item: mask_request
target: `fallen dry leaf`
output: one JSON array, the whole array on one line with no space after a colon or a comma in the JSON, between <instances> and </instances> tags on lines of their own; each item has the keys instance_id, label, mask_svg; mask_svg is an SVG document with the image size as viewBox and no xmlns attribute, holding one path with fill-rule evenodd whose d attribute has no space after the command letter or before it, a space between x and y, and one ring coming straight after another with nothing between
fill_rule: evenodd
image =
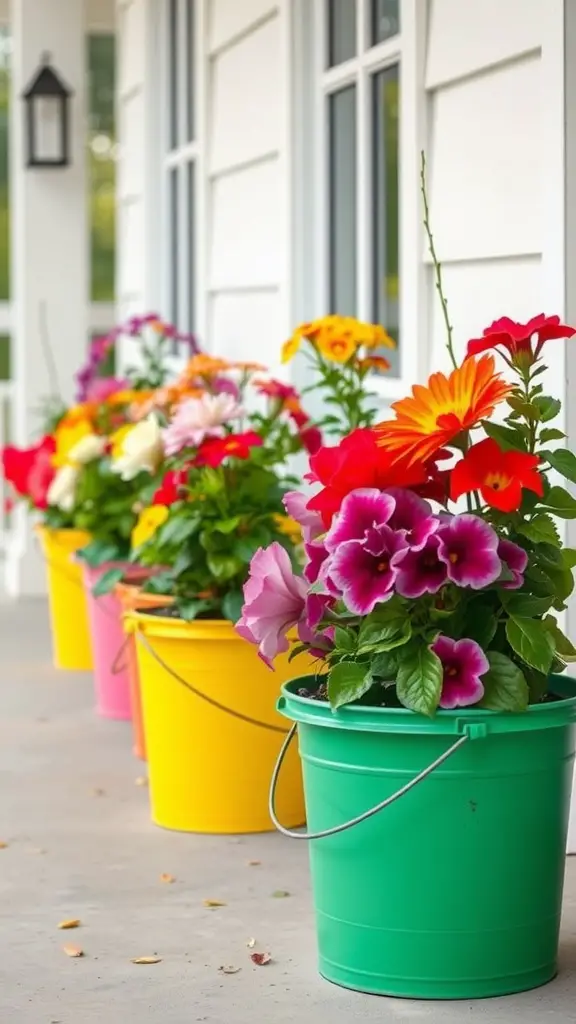
<instances>
[{"instance_id":1,"label":"fallen dry leaf","mask_svg":"<svg viewBox=\"0 0 576 1024\"><path fill-rule=\"evenodd\" d=\"M202 901L205 907L214 909L215 908L223 907L227 905L225 902L213 899L206 899Z\"/></svg>"},{"instance_id":2,"label":"fallen dry leaf","mask_svg":"<svg viewBox=\"0 0 576 1024\"><path fill-rule=\"evenodd\" d=\"M239 972L242 968L231 965L223 965L219 967L219 973L224 974L235 974Z\"/></svg>"},{"instance_id":3,"label":"fallen dry leaf","mask_svg":"<svg viewBox=\"0 0 576 1024\"><path fill-rule=\"evenodd\" d=\"M247 947L251 949L255 948L256 943L256 939L254 938L250 938L247 943Z\"/></svg>"},{"instance_id":4,"label":"fallen dry leaf","mask_svg":"<svg viewBox=\"0 0 576 1024\"><path fill-rule=\"evenodd\" d=\"M4 841L0 841L0 849L4 849L8 848L8 843Z\"/></svg>"},{"instance_id":5,"label":"fallen dry leaf","mask_svg":"<svg viewBox=\"0 0 576 1024\"><path fill-rule=\"evenodd\" d=\"M162 873L160 876L160 880L162 883L171 884L175 882L176 878L172 874L166 873Z\"/></svg>"},{"instance_id":6,"label":"fallen dry leaf","mask_svg":"<svg viewBox=\"0 0 576 1024\"><path fill-rule=\"evenodd\" d=\"M151 965L156 964L162 962L162 958L151 956L143 956L145 957L132 958L130 962L134 964L141 965Z\"/></svg>"},{"instance_id":7,"label":"fallen dry leaf","mask_svg":"<svg viewBox=\"0 0 576 1024\"><path fill-rule=\"evenodd\" d=\"M79 927L82 922L78 919L67 919L59 922L57 927L62 930L73 929Z\"/></svg>"},{"instance_id":8,"label":"fallen dry leaf","mask_svg":"<svg viewBox=\"0 0 576 1024\"><path fill-rule=\"evenodd\" d=\"M271 962L272 958L270 952L256 952L251 954L250 958L254 964L261 966L267 965Z\"/></svg>"},{"instance_id":9,"label":"fallen dry leaf","mask_svg":"<svg viewBox=\"0 0 576 1024\"><path fill-rule=\"evenodd\" d=\"M277 890L272 893L272 897L275 898L285 898L290 896L289 892L285 890Z\"/></svg>"},{"instance_id":10,"label":"fallen dry leaf","mask_svg":"<svg viewBox=\"0 0 576 1024\"><path fill-rule=\"evenodd\" d=\"M106 795L105 790L99 787L95 787L92 791L93 796L97 797L101 797Z\"/></svg>"},{"instance_id":11,"label":"fallen dry leaf","mask_svg":"<svg viewBox=\"0 0 576 1024\"><path fill-rule=\"evenodd\" d=\"M249 861L248 862L248 866L259 866L261 865L261 861L259 860L251 860Z\"/></svg>"},{"instance_id":12,"label":"fallen dry leaf","mask_svg":"<svg viewBox=\"0 0 576 1024\"><path fill-rule=\"evenodd\" d=\"M84 956L84 952L81 948L71 945L63 945L63 950L68 957L75 958L79 958Z\"/></svg>"},{"instance_id":13,"label":"fallen dry leaf","mask_svg":"<svg viewBox=\"0 0 576 1024\"><path fill-rule=\"evenodd\" d=\"M135 785L139 787L144 787L148 786L148 778L145 776L140 776L135 779Z\"/></svg>"}]
</instances>

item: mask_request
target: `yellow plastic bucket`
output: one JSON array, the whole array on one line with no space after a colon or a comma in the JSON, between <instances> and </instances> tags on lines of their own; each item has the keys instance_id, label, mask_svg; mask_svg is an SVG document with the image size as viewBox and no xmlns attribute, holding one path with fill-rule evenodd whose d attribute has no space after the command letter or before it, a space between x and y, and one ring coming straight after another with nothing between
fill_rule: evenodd
<instances>
[{"instance_id":1,"label":"yellow plastic bucket","mask_svg":"<svg viewBox=\"0 0 576 1024\"><path fill-rule=\"evenodd\" d=\"M255 648L237 635L229 621L186 621L134 611L127 616L128 627L135 630L149 769L149 786L152 820L161 827L188 832L230 834L264 832L274 830L268 812L268 784L285 735L286 723L274 709L281 684L310 665L309 659L302 656L289 665L287 656L276 660L277 670L272 672L258 657ZM302 779L296 744L286 759L277 796L281 821L301 826L305 819ZM191 692L185 683L219 704L219 708Z\"/></svg>"},{"instance_id":2,"label":"yellow plastic bucket","mask_svg":"<svg viewBox=\"0 0 576 1024\"><path fill-rule=\"evenodd\" d=\"M37 530L46 562L49 606L52 632L53 660L56 668L88 672L93 666L85 593L81 576L81 567L72 560L72 554L89 542L90 538L84 531L72 529L54 530L38 526Z\"/></svg>"}]
</instances>

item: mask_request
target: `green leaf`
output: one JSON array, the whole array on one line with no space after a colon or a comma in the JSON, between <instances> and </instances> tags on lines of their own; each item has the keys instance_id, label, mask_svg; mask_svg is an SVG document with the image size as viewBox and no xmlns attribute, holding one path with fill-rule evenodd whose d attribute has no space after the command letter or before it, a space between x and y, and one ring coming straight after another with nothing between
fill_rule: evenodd
<instances>
[{"instance_id":1,"label":"green leaf","mask_svg":"<svg viewBox=\"0 0 576 1024\"><path fill-rule=\"evenodd\" d=\"M541 702L548 689L548 673L544 674L527 666L524 670L524 674L529 690L529 704L535 704Z\"/></svg>"},{"instance_id":2,"label":"green leaf","mask_svg":"<svg viewBox=\"0 0 576 1024\"><path fill-rule=\"evenodd\" d=\"M554 450L548 450L544 449L539 452L540 457L547 460L551 467L567 479L576 484L576 456L569 450L563 448L559 448Z\"/></svg>"},{"instance_id":3,"label":"green leaf","mask_svg":"<svg viewBox=\"0 0 576 1024\"><path fill-rule=\"evenodd\" d=\"M351 653L355 651L356 647L356 640L355 635L348 630L340 626L336 626L335 631L335 645L337 650L346 653Z\"/></svg>"},{"instance_id":4,"label":"green leaf","mask_svg":"<svg viewBox=\"0 0 576 1024\"><path fill-rule=\"evenodd\" d=\"M373 676L386 681L390 681L394 680L398 669L398 659L399 651L397 649L393 651L380 653L373 658L370 663Z\"/></svg>"},{"instance_id":5,"label":"green leaf","mask_svg":"<svg viewBox=\"0 0 576 1024\"><path fill-rule=\"evenodd\" d=\"M202 612L208 610L211 606L210 602L202 599L192 600L186 600L182 599L177 602L180 616L186 621L192 621Z\"/></svg>"},{"instance_id":6,"label":"green leaf","mask_svg":"<svg viewBox=\"0 0 576 1024\"><path fill-rule=\"evenodd\" d=\"M549 575L545 572L537 565L529 563L525 571L526 578L530 580L531 588L539 594L555 594L555 589L554 584Z\"/></svg>"},{"instance_id":7,"label":"green leaf","mask_svg":"<svg viewBox=\"0 0 576 1024\"><path fill-rule=\"evenodd\" d=\"M516 527L517 531L527 538L535 543L539 543L544 542L553 545L559 545L560 540L556 525L551 517L545 513L538 513L530 521L522 522Z\"/></svg>"},{"instance_id":8,"label":"green leaf","mask_svg":"<svg viewBox=\"0 0 576 1024\"><path fill-rule=\"evenodd\" d=\"M403 645L409 640L412 634L412 626L409 618L405 616L401 619L391 620L388 624L372 623L365 623L360 632L358 644L358 650L359 654L368 653L383 653Z\"/></svg>"},{"instance_id":9,"label":"green leaf","mask_svg":"<svg viewBox=\"0 0 576 1024\"><path fill-rule=\"evenodd\" d=\"M289 663L298 656L303 653L308 651L308 644L295 644L291 649L288 658Z\"/></svg>"},{"instance_id":10,"label":"green leaf","mask_svg":"<svg viewBox=\"0 0 576 1024\"><path fill-rule=\"evenodd\" d=\"M78 557L86 563L90 568L96 568L105 563L118 559L119 553L118 545L107 540L94 540L76 553Z\"/></svg>"},{"instance_id":11,"label":"green leaf","mask_svg":"<svg viewBox=\"0 0 576 1024\"><path fill-rule=\"evenodd\" d=\"M512 449L526 452L526 443L524 438L520 431L513 428L483 420L482 426L486 434L497 442L503 450L508 450Z\"/></svg>"},{"instance_id":12,"label":"green leaf","mask_svg":"<svg viewBox=\"0 0 576 1024\"><path fill-rule=\"evenodd\" d=\"M241 516L235 516L229 518L216 521L213 526L214 530L223 534L228 534L236 530L241 521Z\"/></svg>"},{"instance_id":13,"label":"green leaf","mask_svg":"<svg viewBox=\"0 0 576 1024\"><path fill-rule=\"evenodd\" d=\"M566 663L576 662L576 649L572 643L558 626L557 621L554 616L548 614L543 621L545 627L549 632L553 639L556 652Z\"/></svg>"},{"instance_id":14,"label":"green leaf","mask_svg":"<svg viewBox=\"0 0 576 1024\"><path fill-rule=\"evenodd\" d=\"M562 552L563 562L565 567L570 569L576 567L576 549L568 547L563 547Z\"/></svg>"},{"instance_id":15,"label":"green leaf","mask_svg":"<svg viewBox=\"0 0 576 1024\"><path fill-rule=\"evenodd\" d=\"M540 443L544 443L555 440L563 440L567 435L562 431L556 428L545 428L540 432L539 439Z\"/></svg>"},{"instance_id":16,"label":"green leaf","mask_svg":"<svg viewBox=\"0 0 576 1024\"><path fill-rule=\"evenodd\" d=\"M328 680L328 697L332 708L335 709L358 699L369 690L374 681L370 668L366 663L362 664L357 662L342 661L330 669Z\"/></svg>"},{"instance_id":17,"label":"green leaf","mask_svg":"<svg viewBox=\"0 0 576 1024\"><path fill-rule=\"evenodd\" d=\"M550 488L545 497L541 500L541 504L549 509L556 515L562 518L571 519L576 518L576 501L566 489L558 486L555 486Z\"/></svg>"},{"instance_id":18,"label":"green leaf","mask_svg":"<svg viewBox=\"0 0 576 1024\"><path fill-rule=\"evenodd\" d=\"M443 673L442 664L436 654L427 646L421 643L409 648L405 651L399 663L397 675L397 694L400 701L405 707L433 718L437 709L442 691Z\"/></svg>"},{"instance_id":19,"label":"green leaf","mask_svg":"<svg viewBox=\"0 0 576 1024\"><path fill-rule=\"evenodd\" d=\"M561 400L549 396L541 395L533 399L533 404L538 408L542 422L547 422L555 418L561 409Z\"/></svg>"},{"instance_id":20,"label":"green leaf","mask_svg":"<svg viewBox=\"0 0 576 1024\"><path fill-rule=\"evenodd\" d=\"M234 590L227 593L224 597L222 603L222 612L225 618L229 620L235 624L240 619L244 602L243 593L237 590Z\"/></svg>"},{"instance_id":21,"label":"green leaf","mask_svg":"<svg viewBox=\"0 0 576 1024\"><path fill-rule=\"evenodd\" d=\"M506 635L511 647L522 660L532 667L545 674L549 672L555 650L554 643L550 634L542 622L538 620L518 616L509 618L506 623Z\"/></svg>"},{"instance_id":22,"label":"green leaf","mask_svg":"<svg viewBox=\"0 0 576 1024\"><path fill-rule=\"evenodd\" d=\"M530 420L535 420L539 419L539 411L535 406L528 402L515 396L511 396L506 400L509 407L513 409L515 413L524 417Z\"/></svg>"},{"instance_id":23,"label":"green leaf","mask_svg":"<svg viewBox=\"0 0 576 1024\"><path fill-rule=\"evenodd\" d=\"M158 546L170 545L177 546L187 539L191 534L195 532L199 524L199 517L183 514L175 514L170 517L162 524L157 532L157 542Z\"/></svg>"},{"instance_id":24,"label":"green leaf","mask_svg":"<svg viewBox=\"0 0 576 1024\"><path fill-rule=\"evenodd\" d=\"M172 569L156 574L147 580L143 588L147 593L165 595L170 594L173 586L174 578Z\"/></svg>"},{"instance_id":25,"label":"green leaf","mask_svg":"<svg viewBox=\"0 0 576 1024\"><path fill-rule=\"evenodd\" d=\"M503 591L501 595L502 602L511 616L517 616L530 618L540 616L549 610L553 599L552 595L542 596L537 596L509 591Z\"/></svg>"},{"instance_id":26,"label":"green leaf","mask_svg":"<svg viewBox=\"0 0 576 1024\"><path fill-rule=\"evenodd\" d=\"M492 608L483 602L471 602L466 614L465 623L462 627L462 633L466 638L473 639L484 651L488 648L493 639L497 629L498 621Z\"/></svg>"},{"instance_id":27,"label":"green leaf","mask_svg":"<svg viewBox=\"0 0 576 1024\"><path fill-rule=\"evenodd\" d=\"M212 553L207 555L206 563L210 572L217 580L222 581L231 579L238 574L243 567L243 563L234 556L229 554Z\"/></svg>"},{"instance_id":28,"label":"green leaf","mask_svg":"<svg viewBox=\"0 0 576 1024\"><path fill-rule=\"evenodd\" d=\"M520 668L507 656L497 651L487 651L486 655L490 665L490 669L482 678L484 689L484 695L478 706L488 710L497 711L517 712L526 710L529 702L529 689L524 675Z\"/></svg>"},{"instance_id":29,"label":"green leaf","mask_svg":"<svg viewBox=\"0 0 576 1024\"><path fill-rule=\"evenodd\" d=\"M116 567L118 568L112 568L104 572L92 589L93 596L98 597L112 592L117 583L124 577L125 569Z\"/></svg>"}]
</instances>

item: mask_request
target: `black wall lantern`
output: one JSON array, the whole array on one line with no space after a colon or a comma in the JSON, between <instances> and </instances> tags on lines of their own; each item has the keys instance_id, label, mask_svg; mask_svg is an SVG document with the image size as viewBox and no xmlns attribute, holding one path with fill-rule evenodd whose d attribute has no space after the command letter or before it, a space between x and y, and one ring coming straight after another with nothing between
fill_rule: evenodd
<instances>
[{"instance_id":1,"label":"black wall lantern","mask_svg":"<svg viewBox=\"0 0 576 1024\"><path fill-rule=\"evenodd\" d=\"M50 54L43 54L41 66L22 95L26 106L26 127L27 167L55 168L68 166L70 162L69 102L72 92L50 64Z\"/></svg>"}]
</instances>

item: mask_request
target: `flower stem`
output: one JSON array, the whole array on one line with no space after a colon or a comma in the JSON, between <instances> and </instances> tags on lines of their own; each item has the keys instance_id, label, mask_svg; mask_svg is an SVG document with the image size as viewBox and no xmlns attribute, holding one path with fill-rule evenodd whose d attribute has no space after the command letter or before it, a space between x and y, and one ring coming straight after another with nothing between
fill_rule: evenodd
<instances>
[{"instance_id":1,"label":"flower stem","mask_svg":"<svg viewBox=\"0 0 576 1024\"><path fill-rule=\"evenodd\" d=\"M458 367L453 346L453 329L450 320L447 301L443 289L441 265L437 257L430 222L426 180L426 159L424 151L421 151L421 171L420 176L424 215L423 221L428 241L430 255L433 263L435 275L435 285L440 299L447 335L447 349L454 368Z\"/></svg>"}]
</instances>

